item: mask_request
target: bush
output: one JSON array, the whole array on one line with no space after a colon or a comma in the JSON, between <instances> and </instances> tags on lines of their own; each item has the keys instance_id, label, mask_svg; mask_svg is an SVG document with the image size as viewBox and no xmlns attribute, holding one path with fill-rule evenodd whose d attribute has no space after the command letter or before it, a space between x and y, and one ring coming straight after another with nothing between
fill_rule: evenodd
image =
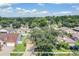
<instances>
[{"instance_id":1,"label":"bush","mask_svg":"<svg viewBox=\"0 0 79 59\"><path fill-rule=\"evenodd\" d=\"M70 48L69 47L68 43L62 42L58 42L60 43L56 45L56 47L58 50L62 48L66 49Z\"/></svg>"},{"instance_id":2,"label":"bush","mask_svg":"<svg viewBox=\"0 0 79 59\"><path fill-rule=\"evenodd\" d=\"M71 38L72 36L72 34L70 33L66 33L67 36Z\"/></svg>"},{"instance_id":3,"label":"bush","mask_svg":"<svg viewBox=\"0 0 79 59\"><path fill-rule=\"evenodd\" d=\"M24 54L22 53L10 53L11 56L22 56Z\"/></svg>"},{"instance_id":4,"label":"bush","mask_svg":"<svg viewBox=\"0 0 79 59\"><path fill-rule=\"evenodd\" d=\"M75 44L79 49L79 41L78 39L75 43Z\"/></svg>"}]
</instances>

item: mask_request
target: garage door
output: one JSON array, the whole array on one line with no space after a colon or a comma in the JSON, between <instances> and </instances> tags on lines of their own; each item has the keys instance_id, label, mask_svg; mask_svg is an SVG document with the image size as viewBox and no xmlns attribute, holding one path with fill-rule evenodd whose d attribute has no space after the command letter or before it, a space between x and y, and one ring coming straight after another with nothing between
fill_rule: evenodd
<instances>
[{"instance_id":1,"label":"garage door","mask_svg":"<svg viewBox=\"0 0 79 59\"><path fill-rule=\"evenodd\" d=\"M15 43L7 43L7 46L15 46Z\"/></svg>"}]
</instances>

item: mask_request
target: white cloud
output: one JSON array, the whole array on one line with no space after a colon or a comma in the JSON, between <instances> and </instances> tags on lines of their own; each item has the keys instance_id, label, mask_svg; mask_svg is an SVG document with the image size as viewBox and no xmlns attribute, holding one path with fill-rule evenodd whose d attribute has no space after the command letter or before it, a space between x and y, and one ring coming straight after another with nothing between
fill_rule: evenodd
<instances>
[{"instance_id":1,"label":"white cloud","mask_svg":"<svg viewBox=\"0 0 79 59\"><path fill-rule=\"evenodd\" d=\"M39 6L44 6L46 4L42 3L38 3Z\"/></svg>"},{"instance_id":2,"label":"white cloud","mask_svg":"<svg viewBox=\"0 0 79 59\"><path fill-rule=\"evenodd\" d=\"M76 6L72 6L72 8L78 7Z\"/></svg>"},{"instance_id":3,"label":"white cloud","mask_svg":"<svg viewBox=\"0 0 79 59\"><path fill-rule=\"evenodd\" d=\"M22 12L26 12L24 13L30 12L32 11L20 8L16 8L16 12L20 12L18 13Z\"/></svg>"},{"instance_id":4,"label":"white cloud","mask_svg":"<svg viewBox=\"0 0 79 59\"><path fill-rule=\"evenodd\" d=\"M16 8L15 11L16 13L24 15L29 12L31 11L24 9L20 8Z\"/></svg>"},{"instance_id":5,"label":"white cloud","mask_svg":"<svg viewBox=\"0 0 79 59\"><path fill-rule=\"evenodd\" d=\"M36 9L34 9L30 11L34 12L38 12L37 11Z\"/></svg>"},{"instance_id":6,"label":"white cloud","mask_svg":"<svg viewBox=\"0 0 79 59\"><path fill-rule=\"evenodd\" d=\"M58 13L66 14L71 13L71 11L62 11Z\"/></svg>"},{"instance_id":7,"label":"white cloud","mask_svg":"<svg viewBox=\"0 0 79 59\"><path fill-rule=\"evenodd\" d=\"M0 14L6 14L7 15L13 12L13 7L12 9L11 4L5 3L6 4L2 3L2 5L0 2Z\"/></svg>"},{"instance_id":8,"label":"white cloud","mask_svg":"<svg viewBox=\"0 0 79 59\"><path fill-rule=\"evenodd\" d=\"M79 6L78 8L75 9L78 10L79 10Z\"/></svg>"},{"instance_id":9,"label":"white cloud","mask_svg":"<svg viewBox=\"0 0 79 59\"><path fill-rule=\"evenodd\" d=\"M21 10L21 8L16 8L16 10Z\"/></svg>"},{"instance_id":10,"label":"white cloud","mask_svg":"<svg viewBox=\"0 0 79 59\"><path fill-rule=\"evenodd\" d=\"M10 6L12 4L6 3L0 3L0 6Z\"/></svg>"},{"instance_id":11,"label":"white cloud","mask_svg":"<svg viewBox=\"0 0 79 59\"><path fill-rule=\"evenodd\" d=\"M3 13L7 14L5 13L9 13L13 12L13 8L11 7L7 7L9 8L2 8L0 9L0 13L5 14Z\"/></svg>"},{"instance_id":12,"label":"white cloud","mask_svg":"<svg viewBox=\"0 0 79 59\"><path fill-rule=\"evenodd\" d=\"M32 9L28 9L16 7L14 10L11 5L12 4L0 4L0 16L2 13L2 16L9 16L9 17L13 16L18 17L16 16L25 17L35 17L44 16L48 16L52 15L50 16L55 15L65 15L78 14L79 13L78 9L79 11L79 7L75 6L71 6L77 11L72 12L74 11L65 11L53 12L54 11L51 12L46 10ZM43 6L46 4L40 4L42 3L38 4L38 5Z\"/></svg>"},{"instance_id":13,"label":"white cloud","mask_svg":"<svg viewBox=\"0 0 79 59\"><path fill-rule=\"evenodd\" d=\"M44 13L45 14L49 12L47 11L43 11L40 13Z\"/></svg>"},{"instance_id":14,"label":"white cloud","mask_svg":"<svg viewBox=\"0 0 79 59\"><path fill-rule=\"evenodd\" d=\"M20 8L16 8L16 12L18 15L27 16L32 16L30 17L34 16L38 16L48 13L48 11L42 10L41 11L36 9L29 9L31 10Z\"/></svg>"},{"instance_id":15,"label":"white cloud","mask_svg":"<svg viewBox=\"0 0 79 59\"><path fill-rule=\"evenodd\" d=\"M61 11L57 12L53 12L53 15L71 15L72 13L72 11Z\"/></svg>"},{"instance_id":16,"label":"white cloud","mask_svg":"<svg viewBox=\"0 0 79 59\"><path fill-rule=\"evenodd\" d=\"M3 4L5 3L0 3L0 8L5 9L3 8L7 8L11 6L12 5L7 3Z\"/></svg>"},{"instance_id":17,"label":"white cloud","mask_svg":"<svg viewBox=\"0 0 79 59\"><path fill-rule=\"evenodd\" d=\"M79 7L77 6L72 6L72 8L76 9L74 10L79 10Z\"/></svg>"}]
</instances>

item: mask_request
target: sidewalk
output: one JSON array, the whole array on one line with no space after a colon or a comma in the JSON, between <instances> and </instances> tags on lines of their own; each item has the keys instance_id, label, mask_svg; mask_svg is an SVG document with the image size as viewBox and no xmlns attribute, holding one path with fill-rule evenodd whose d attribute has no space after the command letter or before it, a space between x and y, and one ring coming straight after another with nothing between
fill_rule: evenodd
<instances>
[{"instance_id":1,"label":"sidewalk","mask_svg":"<svg viewBox=\"0 0 79 59\"><path fill-rule=\"evenodd\" d=\"M5 47L1 50L3 51L0 51L0 56L10 56L10 52L15 48L13 47Z\"/></svg>"}]
</instances>

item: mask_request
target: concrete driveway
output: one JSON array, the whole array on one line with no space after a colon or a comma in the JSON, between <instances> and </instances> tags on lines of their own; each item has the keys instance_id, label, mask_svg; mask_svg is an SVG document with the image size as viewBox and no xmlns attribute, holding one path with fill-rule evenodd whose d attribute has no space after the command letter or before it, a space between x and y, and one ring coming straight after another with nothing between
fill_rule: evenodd
<instances>
[{"instance_id":1,"label":"concrete driveway","mask_svg":"<svg viewBox=\"0 0 79 59\"><path fill-rule=\"evenodd\" d=\"M0 50L0 56L10 56L10 52L15 48L13 47L3 47L1 52Z\"/></svg>"},{"instance_id":2,"label":"concrete driveway","mask_svg":"<svg viewBox=\"0 0 79 59\"><path fill-rule=\"evenodd\" d=\"M36 56L33 54L34 50L34 44L32 43L31 42L28 38L27 40L26 49L24 55L22 56Z\"/></svg>"}]
</instances>

